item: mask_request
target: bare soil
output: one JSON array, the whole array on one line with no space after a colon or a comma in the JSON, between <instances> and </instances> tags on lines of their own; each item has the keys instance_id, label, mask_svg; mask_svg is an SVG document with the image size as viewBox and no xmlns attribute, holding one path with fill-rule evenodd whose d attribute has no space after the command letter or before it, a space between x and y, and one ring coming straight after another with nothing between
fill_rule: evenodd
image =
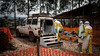
<instances>
[{"instance_id":1,"label":"bare soil","mask_svg":"<svg viewBox=\"0 0 100 56\"><path fill-rule=\"evenodd\" d=\"M0 54L13 52L18 50L22 50L28 48L36 46L36 42L30 42L28 36L16 37L15 34L11 35L15 38L13 39L14 41L14 46L17 48L14 50L6 50L0 53ZM50 48L64 51L69 52L75 52L79 53L79 49L78 44L69 40L70 41L66 40L61 40L63 43L64 44L60 46L48 47ZM93 52L96 53L100 53L100 46L97 46L93 45Z\"/></svg>"},{"instance_id":2,"label":"bare soil","mask_svg":"<svg viewBox=\"0 0 100 56\"><path fill-rule=\"evenodd\" d=\"M64 45L58 46L51 47L51 48L60 50L68 52L79 52L78 44L69 40L68 41L66 40L60 40L64 43L62 44Z\"/></svg>"},{"instance_id":3,"label":"bare soil","mask_svg":"<svg viewBox=\"0 0 100 56\"><path fill-rule=\"evenodd\" d=\"M36 42L30 42L28 36L16 37L15 35L11 35L14 37L13 42L14 43L13 46L17 49L13 50L5 50L0 53L0 54L12 52L19 50L21 50L32 47L36 46Z\"/></svg>"},{"instance_id":4,"label":"bare soil","mask_svg":"<svg viewBox=\"0 0 100 56\"><path fill-rule=\"evenodd\" d=\"M74 52L79 53L79 50L78 43L73 42L69 40L60 40L64 43L63 44L62 46L57 46L51 47L51 48L64 51L67 52ZM94 45L92 45L93 54L94 53L100 53L100 46Z\"/></svg>"}]
</instances>

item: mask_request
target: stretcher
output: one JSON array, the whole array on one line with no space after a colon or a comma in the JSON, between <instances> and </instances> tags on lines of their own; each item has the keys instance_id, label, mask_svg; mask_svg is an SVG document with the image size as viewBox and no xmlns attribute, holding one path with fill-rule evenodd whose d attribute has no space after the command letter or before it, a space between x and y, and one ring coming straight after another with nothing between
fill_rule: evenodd
<instances>
[{"instance_id":1,"label":"stretcher","mask_svg":"<svg viewBox=\"0 0 100 56\"><path fill-rule=\"evenodd\" d=\"M79 39L80 38L82 37L78 37L77 33L74 31L70 32L64 31L61 33L59 34L61 34L61 38L66 40L70 40L74 42L75 41Z\"/></svg>"}]
</instances>

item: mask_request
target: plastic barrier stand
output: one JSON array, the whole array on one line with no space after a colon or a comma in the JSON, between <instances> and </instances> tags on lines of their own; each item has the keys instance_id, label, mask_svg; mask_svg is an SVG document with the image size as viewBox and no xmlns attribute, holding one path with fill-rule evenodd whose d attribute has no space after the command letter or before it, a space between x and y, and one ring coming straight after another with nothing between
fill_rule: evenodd
<instances>
[{"instance_id":1,"label":"plastic barrier stand","mask_svg":"<svg viewBox=\"0 0 100 56\"><path fill-rule=\"evenodd\" d=\"M9 40L13 39L13 38L9 29L10 28L5 27L1 27L3 28L0 28L0 31L2 31L6 34L8 35L9 39Z\"/></svg>"}]
</instances>

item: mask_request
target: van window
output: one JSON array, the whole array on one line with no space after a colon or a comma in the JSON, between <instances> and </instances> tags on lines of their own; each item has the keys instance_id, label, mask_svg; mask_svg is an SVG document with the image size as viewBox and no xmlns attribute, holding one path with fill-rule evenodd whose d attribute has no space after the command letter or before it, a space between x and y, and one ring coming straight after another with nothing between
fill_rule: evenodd
<instances>
[{"instance_id":1,"label":"van window","mask_svg":"<svg viewBox=\"0 0 100 56\"><path fill-rule=\"evenodd\" d=\"M51 20L45 20L45 25L53 25L53 21Z\"/></svg>"},{"instance_id":2,"label":"van window","mask_svg":"<svg viewBox=\"0 0 100 56\"><path fill-rule=\"evenodd\" d=\"M32 23L33 25L37 25L37 19L33 19Z\"/></svg>"},{"instance_id":3,"label":"van window","mask_svg":"<svg viewBox=\"0 0 100 56\"><path fill-rule=\"evenodd\" d=\"M43 22L43 20L41 20L40 23L40 28L42 26Z\"/></svg>"},{"instance_id":4,"label":"van window","mask_svg":"<svg viewBox=\"0 0 100 56\"><path fill-rule=\"evenodd\" d=\"M28 19L27 22L27 24L31 24L31 20L33 19Z\"/></svg>"}]
</instances>

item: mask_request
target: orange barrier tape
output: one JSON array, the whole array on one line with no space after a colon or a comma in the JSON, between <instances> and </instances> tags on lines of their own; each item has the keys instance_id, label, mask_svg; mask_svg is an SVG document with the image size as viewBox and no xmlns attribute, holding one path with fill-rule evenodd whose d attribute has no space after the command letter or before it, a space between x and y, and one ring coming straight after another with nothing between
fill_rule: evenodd
<instances>
[{"instance_id":1,"label":"orange barrier tape","mask_svg":"<svg viewBox=\"0 0 100 56\"><path fill-rule=\"evenodd\" d=\"M66 52L58 50L55 50L50 48L38 47L41 49L40 52L45 53L41 55L40 53L40 56L100 56L100 53L91 53L93 54L85 53L78 53ZM44 51L42 51L43 49ZM49 54L48 52L49 50ZM47 51L45 51L45 50L46 50Z\"/></svg>"},{"instance_id":2,"label":"orange barrier tape","mask_svg":"<svg viewBox=\"0 0 100 56\"><path fill-rule=\"evenodd\" d=\"M85 53L78 53L66 52L58 50L56 50L49 48L41 47L40 45L39 50L40 48L39 53L40 55L38 56L100 56L100 53L91 53L93 54ZM5 54L0 55L1 56L37 56L37 49L36 48L38 47L31 47L33 48L29 48L22 50L16 51L11 53Z\"/></svg>"},{"instance_id":3,"label":"orange barrier tape","mask_svg":"<svg viewBox=\"0 0 100 56\"><path fill-rule=\"evenodd\" d=\"M29 48L22 50L17 51L10 53L5 54L1 54L0 56L37 56L37 52L36 45L35 47Z\"/></svg>"}]
</instances>

